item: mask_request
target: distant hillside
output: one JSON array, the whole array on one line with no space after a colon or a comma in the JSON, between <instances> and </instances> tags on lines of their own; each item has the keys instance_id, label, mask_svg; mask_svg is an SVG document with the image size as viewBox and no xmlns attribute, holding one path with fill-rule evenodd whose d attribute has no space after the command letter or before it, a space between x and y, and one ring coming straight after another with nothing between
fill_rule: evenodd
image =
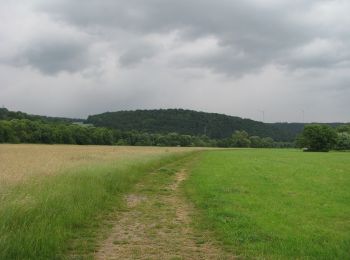
<instances>
[{"instance_id":1,"label":"distant hillside","mask_svg":"<svg viewBox=\"0 0 350 260\"><path fill-rule=\"evenodd\" d=\"M92 124L98 127L105 127L115 129L122 131L133 131L155 134L166 134L174 132L179 134L196 136L205 135L214 139L223 139L231 136L234 131L239 130L243 130L247 131L249 135L256 135L262 137L272 137L275 141L286 142L293 142L296 136L301 132L304 127L304 123L264 123L248 119L215 113L198 112L190 110L176 109L142 110L128 111L108 112L96 115L89 116L87 120L58 117L52 117L33 115L18 111L19 112L10 111L5 108L0 108L0 120L27 119L34 121L40 121L48 123L68 123L80 122L85 124ZM343 123L329 123L334 127Z\"/></svg>"},{"instance_id":2,"label":"distant hillside","mask_svg":"<svg viewBox=\"0 0 350 260\"><path fill-rule=\"evenodd\" d=\"M17 111L18 112L10 111L5 108L0 108L0 120L4 120L21 119L38 120L48 122L63 122L67 123L78 122L82 122L85 120L81 119L77 119L58 117L52 117L35 115L31 115L23 112Z\"/></svg>"},{"instance_id":3,"label":"distant hillside","mask_svg":"<svg viewBox=\"0 0 350 260\"><path fill-rule=\"evenodd\" d=\"M248 119L220 114L215 113L195 112L197 111L178 109L162 109L158 110L142 110L130 111L108 112L97 115L89 116L86 122L99 126L107 127L127 131L134 130L142 132L155 133L163 133L176 132L182 134L197 135L201 135L205 134L211 138L219 139L229 137L236 130L245 130L251 135L257 135L261 137L271 137L277 141L293 141L298 133L303 129L304 124L290 124L286 123L268 124Z\"/></svg>"}]
</instances>

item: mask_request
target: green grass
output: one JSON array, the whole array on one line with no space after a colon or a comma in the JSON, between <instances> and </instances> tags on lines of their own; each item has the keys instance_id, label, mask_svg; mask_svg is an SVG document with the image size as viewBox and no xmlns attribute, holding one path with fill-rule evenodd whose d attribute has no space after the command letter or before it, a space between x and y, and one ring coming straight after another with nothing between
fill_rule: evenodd
<instances>
[{"instance_id":1,"label":"green grass","mask_svg":"<svg viewBox=\"0 0 350 260\"><path fill-rule=\"evenodd\" d=\"M350 259L350 153L304 153L296 150L242 149L243 150L209 151L201 153L185 186L187 195L195 204L199 211L196 221L198 229L211 229L225 247L238 255L250 258L254 257L274 259L293 259L297 258L326 259Z\"/></svg>"},{"instance_id":2,"label":"green grass","mask_svg":"<svg viewBox=\"0 0 350 260\"><path fill-rule=\"evenodd\" d=\"M169 163L184 157L187 154L158 156L154 158L135 162L119 162L106 165L100 165L92 167L83 167L60 174L15 187L7 194L0 196L0 259L58 259L67 257L67 252L77 250L73 247L83 246L83 250L94 250L96 232L100 230L100 221L111 212L123 209L124 205L122 195L131 190L135 183L141 180L147 173ZM88 247L84 247L84 243L88 243Z\"/></svg>"}]
</instances>

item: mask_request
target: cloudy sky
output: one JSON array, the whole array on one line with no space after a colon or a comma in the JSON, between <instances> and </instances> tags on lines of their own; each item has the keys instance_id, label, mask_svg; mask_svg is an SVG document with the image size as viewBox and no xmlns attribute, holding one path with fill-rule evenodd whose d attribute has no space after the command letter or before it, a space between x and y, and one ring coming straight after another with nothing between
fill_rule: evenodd
<instances>
[{"instance_id":1,"label":"cloudy sky","mask_svg":"<svg viewBox=\"0 0 350 260\"><path fill-rule=\"evenodd\" d=\"M350 1L345 0L137 0L28 0L0 0L0 104L12 110L19 110L31 113L57 116L80 117L107 111L162 108L183 108L222 113L260 120L265 110L265 121L302 121L302 111L305 110L305 121L350 121Z\"/></svg>"}]
</instances>

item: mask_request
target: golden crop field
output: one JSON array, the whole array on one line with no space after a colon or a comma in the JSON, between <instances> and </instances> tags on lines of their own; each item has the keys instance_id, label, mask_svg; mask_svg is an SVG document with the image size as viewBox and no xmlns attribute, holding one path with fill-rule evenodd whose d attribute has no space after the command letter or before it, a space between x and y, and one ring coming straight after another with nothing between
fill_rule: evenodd
<instances>
[{"instance_id":1,"label":"golden crop field","mask_svg":"<svg viewBox=\"0 0 350 260\"><path fill-rule=\"evenodd\" d=\"M138 147L116 146L88 146L66 145L16 144L0 144L0 187L18 183L34 176L49 176L68 169L85 165L104 163L114 161L118 161L133 160L155 156L171 152L181 152L192 148L184 148L174 147L170 148L162 147Z\"/></svg>"}]
</instances>

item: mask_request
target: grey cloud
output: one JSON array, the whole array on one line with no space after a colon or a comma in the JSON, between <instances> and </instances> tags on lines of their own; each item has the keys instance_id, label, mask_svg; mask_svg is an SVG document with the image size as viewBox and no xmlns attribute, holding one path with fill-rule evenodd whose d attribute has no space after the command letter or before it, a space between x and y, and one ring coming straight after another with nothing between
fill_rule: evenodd
<instances>
[{"instance_id":1,"label":"grey cloud","mask_svg":"<svg viewBox=\"0 0 350 260\"><path fill-rule=\"evenodd\" d=\"M14 0L13 8L0 10L1 15L5 22L0 23L0 72L1 87L0 104L34 113L68 116L83 116L108 110L167 107L181 107L229 114L260 119L259 109L265 109L270 121L296 120L296 112L304 108L311 120L338 120L349 121L349 106L350 36L350 20L346 11L350 9L350 2L345 0L199 0L128 0L74 0L40 0L24 1Z\"/></svg>"},{"instance_id":2,"label":"grey cloud","mask_svg":"<svg viewBox=\"0 0 350 260\"><path fill-rule=\"evenodd\" d=\"M218 72L237 74L243 74L251 72L271 63L280 63L289 67L315 67L330 66L339 60L349 59L341 54L327 59L319 58L310 59L307 55L294 57L290 56L293 49L304 46L315 39L322 37L330 38L334 36L319 26L300 21L301 17L306 16L315 5L328 1L301 1L285 2L280 5L273 2L262 5L260 1L235 1L223 0L219 1L205 0L201 1L189 0L170 1L158 0L140 1L136 0L126 1L117 0L99 1L95 0L83 1L73 1L64 0L44 4L40 9L52 14L58 19L86 29L90 28L99 27L132 31L137 34L144 35L155 33L168 33L175 30L179 30L183 41L188 41L209 36L215 36L218 40L223 49L214 57L202 57L196 63L190 58L187 65L206 67ZM132 50L126 50L120 62L127 65L142 59L143 53L132 54ZM236 55L237 51L244 54L244 59L239 59ZM350 44L345 38L338 40ZM83 6L84 12L80 12Z\"/></svg>"},{"instance_id":3,"label":"grey cloud","mask_svg":"<svg viewBox=\"0 0 350 260\"><path fill-rule=\"evenodd\" d=\"M182 66L194 66L208 68L216 72L225 74L228 76L233 75L238 77L243 75L248 72L252 73L260 71L263 67L266 60L261 57L257 55L253 55L250 53L246 53L229 48L226 47L215 53L201 56L193 58L185 62Z\"/></svg>"},{"instance_id":4,"label":"grey cloud","mask_svg":"<svg viewBox=\"0 0 350 260\"><path fill-rule=\"evenodd\" d=\"M345 66L349 67L350 57L350 52L345 42L337 40L329 39L322 39L316 38L310 42L305 45L295 49L282 58L280 62L288 65L293 68L322 68L341 67Z\"/></svg>"},{"instance_id":5,"label":"grey cloud","mask_svg":"<svg viewBox=\"0 0 350 260\"><path fill-rule=\"evenodd\" d=\"M119 61L122 66L129 67L134 65L148 58L150 58L156 54L156 50L154 46L152 46L145 44L136 44L135 46L129 47L124 53L123 52L119 58Z\"/></svg>"},{"instance_id":6,"label":"grey cloud","mask_svg":"<svg viewBox=\"0 0 350 260\"><path fill-rule=\"evenodd\" d=\"M88 47L83 43L73 42L68 39L65 40L61 39L56 40L44 39L45 40L36 41L32 42L29 46L22 51L16 59L16 63L19 65L28 65L38 69L46 74L55 74L61 72L61 71L74 72L78 71L86 67L89 62L88 59Z\"/></svg>"}]
</instances>

